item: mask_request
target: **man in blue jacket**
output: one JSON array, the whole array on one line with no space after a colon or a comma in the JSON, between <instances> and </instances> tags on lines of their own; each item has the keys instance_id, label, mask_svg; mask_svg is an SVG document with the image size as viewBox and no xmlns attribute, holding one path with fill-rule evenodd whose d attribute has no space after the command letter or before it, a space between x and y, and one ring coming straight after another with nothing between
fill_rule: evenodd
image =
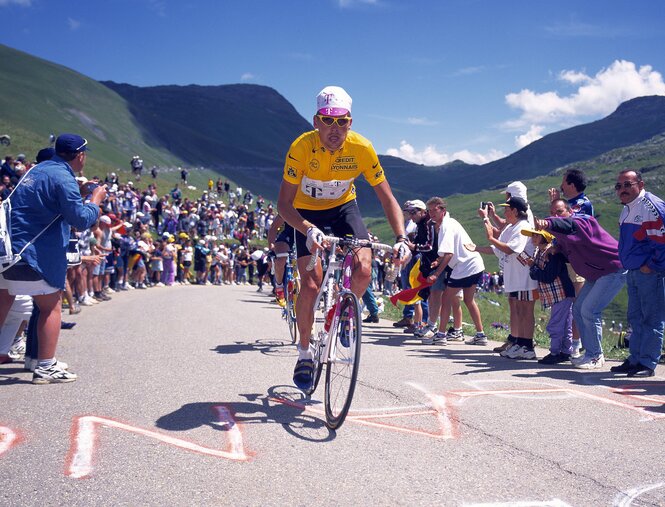
<instances>
[{"instance_id":1,"label":"man in blue jacket","mask_svg":"<svg viewBox=\"0 0 665 507\"><path fill-rule=\"evenodd\" d=\"M659 360L663 343L663 332L665 325L665 201L644 189L644 183L639 171L628 169L619 173L615 187L620 200L625 205L620 217L619 256L623 266L627 271L628 310L627 317L632 329L629 347L630 355L624 363L610 369L615 373L624 373L631 377L651 377Z\"/></svg>"},{"instance_id":2,"label":"man in blue jacket","mask_svg":"<svg viewBox=\"0 0 665 507\"><path fill-rule=\"evenodd\" d=\"M81 174L86 161L87 141L80 136L73 134L62 134L56 141L54 158L38 164L25 175L10 198L12 206L11 217L12 252L17 253L27 244L34 240L23 252L21 261L0 274L0 325L4 322L16 295L30 295L41 312L37 325L39 352L38 363L31 382L38 384L73 382L77 376L63 368L62 363L56 362L55 355L61 322L61 297L65 284L67 266L66 253L70 235L70 225L82 231L92 226L100 214L99 204L106 198L106 187L98 187L92 191L90 203L83 204L80 190L75 178L75 173Z\"/></svg>"}]
</instances>

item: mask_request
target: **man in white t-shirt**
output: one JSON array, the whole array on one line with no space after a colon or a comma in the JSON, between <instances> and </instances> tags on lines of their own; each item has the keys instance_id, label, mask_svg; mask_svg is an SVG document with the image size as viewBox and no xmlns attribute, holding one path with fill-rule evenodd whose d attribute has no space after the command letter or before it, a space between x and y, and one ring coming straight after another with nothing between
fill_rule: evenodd
<instances>
[{"instance_id":1,"label":"man in white t-shirt","mask_svg":"<svg viewBox=\"0 0 665 507\"><path fill-rule=\"evenodd\" d=\"M463 299L476 328L476 334L465 343L473 345L487 345L488 339L484 332L480 311L475 301L476 286L480 281L485 268L481 255L477 252L468 234L459 222L446 213L440 226L439 235L438 253L441 264L447 264L452 270L449 276L447 286L443 294L440 322L444 323L448 321L453 301L461 288L463 295ZM461 329L455 329L461 336Z\"/></svg>"}]
</instances>

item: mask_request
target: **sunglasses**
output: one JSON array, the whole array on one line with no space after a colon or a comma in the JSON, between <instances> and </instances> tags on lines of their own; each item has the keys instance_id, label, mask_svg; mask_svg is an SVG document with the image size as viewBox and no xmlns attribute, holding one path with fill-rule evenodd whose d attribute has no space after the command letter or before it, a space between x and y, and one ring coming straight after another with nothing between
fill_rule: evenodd
<instances>
[{"instance_id":1,"label":"sunglasses","mask_svg":"<svg viewBox=\"0 0 665 507\"><path fill-rule=\"evenodd\" d=\"M336 123L339 127L343 128L350 124L351 118L347 116L343 117L334 117L317 114L316 116L323 124L327 126L331 126Z\"/></svg>"},{"instance_id":2,"label":"sunglasses","mask_svg":"<svg viewBox=\"0 0 665 507\"><path fill-rule=\"evenodd\" d=\"M616 191L620 190L621 188L628 189L632 187L634 185L638 185L638 182L624 182L623 185L620 183L615 184L614 188L615 188Z\"/></svg>"}]
</instances>

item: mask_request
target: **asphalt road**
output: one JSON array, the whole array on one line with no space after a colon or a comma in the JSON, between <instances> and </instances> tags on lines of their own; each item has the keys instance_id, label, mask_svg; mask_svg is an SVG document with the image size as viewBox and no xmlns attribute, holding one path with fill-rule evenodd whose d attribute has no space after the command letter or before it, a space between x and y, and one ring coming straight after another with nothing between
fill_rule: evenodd
<instances>
[{"instance_id":1,"label":"asphalt road","mask_svg":"<svg viewBox=\"0 0 665 507\"><path fill-rule=\"evenodd\" d=\"M308 401L290 383L296 353L277 307L251 287L207 287L189 286L125 292L70 319L78 324L61 335L59 354L79 376L77 383L34 387L19 364L0 365L0 506L183 505L548 505L556 506L665 505L665 378L635 381L610 375L609 364L601 371L587 372L563 366L547 367L500 358L486 347L451 344L446 347L421 345L384 322L365 326L359 382L349 418L338 432L329 431L322 421L323 386Z\"/></svg>"}]
</instances>

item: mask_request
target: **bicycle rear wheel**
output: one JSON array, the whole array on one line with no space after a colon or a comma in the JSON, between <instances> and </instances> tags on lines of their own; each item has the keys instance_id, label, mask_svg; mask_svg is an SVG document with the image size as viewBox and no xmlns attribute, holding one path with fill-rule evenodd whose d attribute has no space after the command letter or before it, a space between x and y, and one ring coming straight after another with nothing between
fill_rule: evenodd
<instances>
[{"instance_id":1,"label":"bicycle rear wheel","mask_svg":"<svg viewBox=\"0 0 665 507\"><path fill-rule=\"evenodd\" d=\"M360 358L361 338L362 333L360 315L360 308L357 297L352 293L346 293L339 299L340 313L336 331L332 333L333 339L326 369L325 403L326 425L331 429L338 429L343 423L350 407L355 389Z\"/></svg>"},{"instance_id":2,"label":"bicycle rear wheel","mask_svg":"<svg viewBox=\"0 0 665 507\"><path fill-rule=\"evenodd\" d=\"M291 338L293 344L297 343L298 335L296 321L295 298L295 294L287 285L285 292L285 297L286 307L285 305L286 320L288 325ZM291 280L288 284L292 284Z\"/></svg>"}]
</instances>

